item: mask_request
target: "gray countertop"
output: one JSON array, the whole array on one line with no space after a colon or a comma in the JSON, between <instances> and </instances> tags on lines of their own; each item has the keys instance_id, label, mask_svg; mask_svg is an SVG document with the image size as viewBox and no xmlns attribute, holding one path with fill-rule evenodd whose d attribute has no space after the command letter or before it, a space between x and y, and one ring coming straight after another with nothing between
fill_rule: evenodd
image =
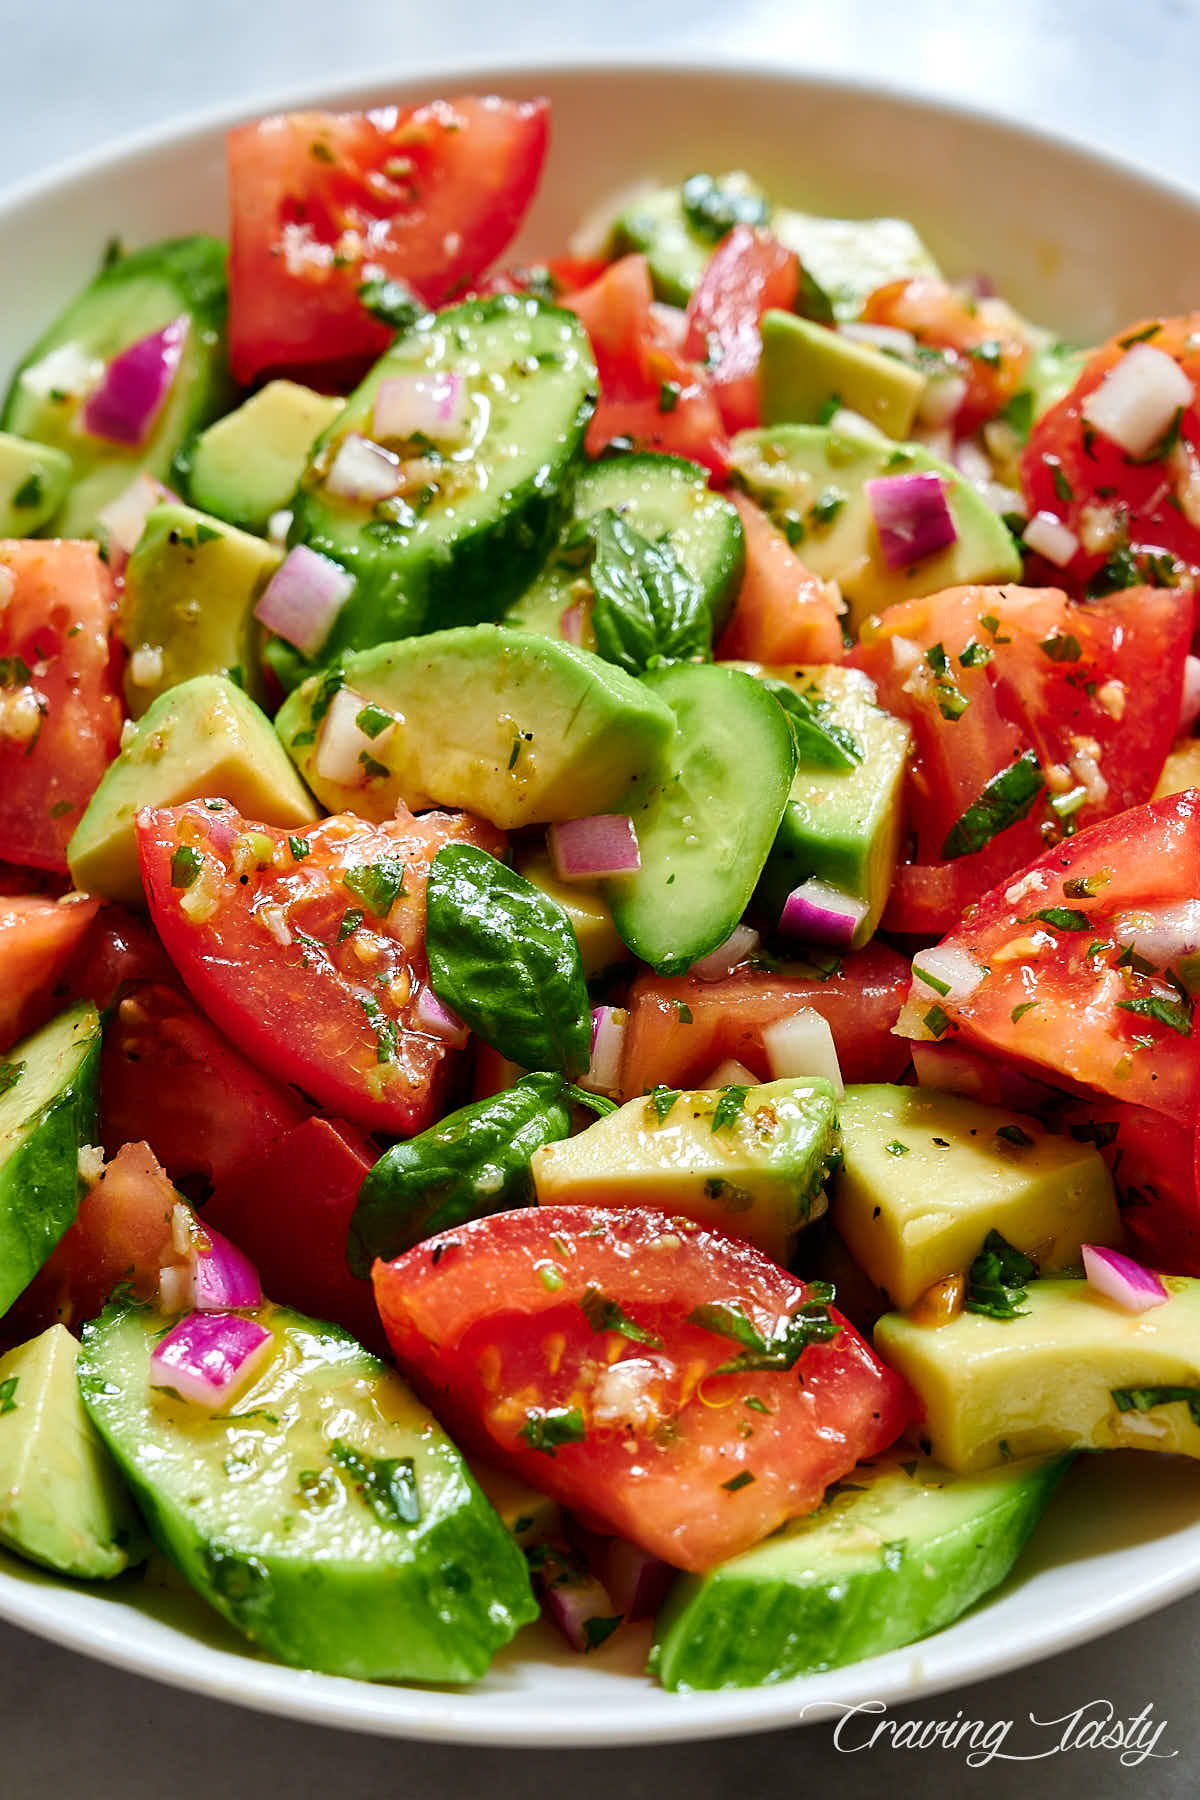
<instances>
[{"instance_id":1,"label":"gray countertop","mask_svg":"<svg viewBox=\"0 0 1200 1800\"><path fill-rule=\"evenodd\" d=\"M152 10L141 0L63 0L41 6L5 4L6 103L0 110L0 180L3 184L132 130L231 99L247 102L294 88L447 62L527 55L565 60L649 52L703 53L873 79L986 107L1106 148L1184 183L1200 186L1200 4L1194 0L948 0L723 0L605 0L507 0L443 0L432 10L401 0L360 0L354 7L264 0L160 0ZM641 1800L669 1786L695 1800L716 1796L782 1796L834 1784L846 1800L891 1790L941 1800L981 1787L992 1795L1194 1795L1200 1788L1200 1711L1195 1702L1200 1596L1063 1657L896 1712L894 1720L1014 1722L1002 1757L968 1770L962 1751L861 1748L866 1732L837 1745L828 1726L694 1746L575 1752L462 1750L357 1737L252 1714L134 1679L0 1625L0 1800L85 1791L104 1800L200 1800L214 1790L232 1800L267 1793L379 1800L402 1793L456 1800L552 1795L566 1783L575 1800ZM1078 1708L1126 1720L1151 1706L1155 1758L1127 1767L1115 1750L1056 1749Z\"/></svg>"}]
</instances>

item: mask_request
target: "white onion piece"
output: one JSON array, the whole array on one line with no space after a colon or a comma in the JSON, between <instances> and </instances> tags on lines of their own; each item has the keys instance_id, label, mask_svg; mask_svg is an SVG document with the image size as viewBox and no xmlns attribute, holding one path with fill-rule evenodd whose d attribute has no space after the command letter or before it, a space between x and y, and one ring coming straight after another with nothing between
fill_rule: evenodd
<instances>
[{"instance_id":1,"label":"white onion piece","mask_svg":"<svg viewBox=\"0 0 1200 1800\"><path fill-rule=\"evenodd\" d=\"M1082 403L1081 418L1132 457L1145 456L1166 433L1178 409L1192 405L1196 390L1179 364L1169 355L1148 342L1133 344Z\"/></svg>"},{"instance_id":2,"label":"white onion piece","mask_svg":"<svg viewBox=\"0 0 1200 1800\"><path fill-rule=\"evenodd\" d=\"M97 523L101 528L109 554L110 568L113 564L112 552L114 548L126 557L133 551L142 533L147 516L156 505L163 502L178 502L178 496L146 472L140 471L128 487L97 514Z\"/></svg>"},{"instance_id":3,"label":"white onion piece","mask_svg":"<svg viewBox=\"0 0 1200 1800\"><path fill-rule=\"evenodd\" d=\"M714 982L722 980L759 947L760 941L759 933L745 924L738 924L727 940L706 956L691 966L689 973L705 981Z\"/></svg>"},{"instance_id":4,"label":"white onion piece","mask_svg":"<svg viewBox=\"0 0 1200 1800\"><path fill-rule=\"evenodd\" d=\"M794 1014L773 1023L763 1031L762 1040L772 1080L811 1077L823 1077L831 1083L837 1098L843 1098L845 1090L835 1043L829 1023L814 1007L802 1007Z\"/></svg>"},{"instance_id":5,"label":"white onion piece","mask_svg":"<svg viewBox=\"0 0 1200 1800\"><path fill-rule=\"evenodd\" d=\"M922 424L936 428L948 425L958 412L967 396L968 385L964 378L951 372L929 378L918 402L917 417Z\"/></svg>"},{"instance_id":6,"label":"white onion piece","mask_svg":"<svg viewBox=\"0 0 1200 1800\"><path fill-rule=\"evenodd\" d=\"M953 460L955 465L967 480L977 488L992 481L994 472L991 460L975 440L966 437L955 448Z\"/></svg>"},{"instance_id":7,"label":"white onion piece","mask_svg":"<svg viewBox=\"0 0 1200 1800\"><path fill-rule=\"evenodd\" d=\"M376 392L371 424L378 437L386 440L405 439L420 435L434 441L458 440L463 436L470 412L470 399L463 376L453 372L439 372L422 375L410 373L384 378Z\"/></svg>"},{"instance_id":8,"label":"white onion piece","mask_svg":"<svg viewBox=\"0 0 1200 1800\"><path fill-rule=\"evenodd\" d=\"M732 1086L758 1086L758 1078L745 1064L732 1057L724 1060L711 1071L704 1081L698 1084L701 1089L713 1091Z\"/></svg>"},{"instance_id":9,"label":"white onion piece","mask_svg":"<svg viewBox=\"0 0 1200 1800\"><path fill-rule=\"evenodd\" d=\"M917 340L912 333L902 328L860 321L847 321L838 327L839 333L853 342L893 353L902 358L911 359L916 355Z\"/></svg>"},{"instance_id":10,"label":"white onion piece","mask_svg":"<svg viewBox=\"0 0 1200 1800\"><path fill-rule=\"evenodd\" d=\"M1180 712L1177 728L1178 735L1189 735L1200 715L1200 658L1189 654L1185 660Z\"/></svg>"},{"instance_id":11,"label":"white onion piece","mask_svg":"<svg viewBox=\"0 0 1200 1800\"><path fill-rule=\"evenodd\" d=\"M649 311L663 338L674 348L681 349L688 333L687 313L682 309L659 302L652 302Z\"/></svg>"},{"instance_id":12,"label":"white onion piece","mask_svg":"<svg viewBox=\"0 0 1200 1800\"><path fill-rule=\"evenodd\" d=\"M602 1584L592 1575L561 1581L539 1582L541 1604L545 1614L556 1626L572 1650L584 1653L589 1647L585 1626L593 1619L609 1619L616 1615L614 1605Z\"/></svg>"},{"instance_id":13,"label":"white onion piece","mask_svg":"<svg viewBox=\"0 0 1200 1800\"><path fill-rule=\"evenodd\" d=\"M404 481L401 459L392 452L357 433L351 433L344 438L324 478L324 485L328 491L341 497L374 504L398 493Z\"/></svg>"},{"instance_id":14,"label":"white onion piece","mask_svg":"<svg viewBox=\"0 0 1200 1800\"><path fill-rule=\"evenodd\" d=\"M1166 1303L1169 1298L1168 1290L1157 1275L1132 1259L1110 1248L1083 1243L1081 1250L1084 1271L1089 1284L1127 1312L1139 1314Z\"/></svg>"},{"instance_id":15,"label":"white onion piece","mask_svg":"<svg viewBox=\"0 0 1200 1800\"><path fill-rule=\"evenodd\" d=\"M578 1085L588 1091L615 1097L619 1093L621 1070L629 1015L626 1009L603 1006L593 1010L591 1058L587 1072L580 1077Z\"/></svg>"},{"instance_id":16,"label":"white onion piece","mask_svg":"<svg viewBox=\"0 0 1200 1800\"><path fill-rule=\"evenodd\" d=\"M372 737L363 732L357 724L358 715L368 703L362 695L344 686L335 696L322 723L314 761L315 772L321 779L345 786L362 785L368 778L365 759L378 762L380 753L394 729L392 725Z\"/></svg>"},{"instance_id":17,"label":"white onion piece","mask_svg":"<svg viewBox=\"0 0 1200 1800\"><path fill-rule=\"evenodd\" d=\"M284 546L293 521L293 510L289 508L281 508L272 513L268 521L267 536L270 542L280 547Z\"/></svg>"},{"instance_id":18,"label":"white onion piece","mask_svg":"<svg viewBox=\"0 0 1200 1800\"><path fill-rule=\"evenodd\" d=\"M156 1343L150 1359L150 1382L155 1387L171 1387L183 1398L211 1408L226 1402L255 1374L269 1356L274 1340L272 1332L256 1321L227 1312L194 1312L186 1316Z\"/></svg>"},{"instance_id":19,"label":"white onion piece","mask_svg":"<svg viewBox=\"0 0 1200 1800\"><path fill-rule=\"evenodd\" d=\"M1026 525L1023 532L1023 542L1030 549L1043 556L1057 567L1065 567L1071 562L1079 549L1079 539L1057 516L1048 511L1038 511Z\"/></svg>"},{"instance_id":20,"label":"white onion piece","mask_svg":"<svg viewBox=\"0 0 1200 1800\"><path fill-rule=\"evenodd\" d=\"M936 946L920 952L913 960L912 967L917 993L927 992L954 1002L964 1000L983 981L985 972L965 951L955 947ZM923 974L933 978L927 982L920 979Z\"/></svg>"},{"instance_id":21,"label":"white onion piece","mask_svg":"<svg viewBox=\"0 0 1200 1800\"><path fill-rule=\"evenodd\" d=\"M1195 954L1200 948L1200 899L1189 899L1170 906L1144 907L1114 916L1109 922L1108 930L1120 945L1132 945L1135 952L1159 969L1166 969L1183 957Z\"/></svg>"},{"instance_id":22,"label":"white onion piece","mask_svg":"<svg viewBox=\"0 0 1200 1800\"><path fill-rule=\"evenodd\" d=\"M354 578L337 563L301 544L290 550L254 606L254 617L265 627L287 641L307 657L315 655L327 637L335 617L354 588Z\"/></svg>"}]
</instances>

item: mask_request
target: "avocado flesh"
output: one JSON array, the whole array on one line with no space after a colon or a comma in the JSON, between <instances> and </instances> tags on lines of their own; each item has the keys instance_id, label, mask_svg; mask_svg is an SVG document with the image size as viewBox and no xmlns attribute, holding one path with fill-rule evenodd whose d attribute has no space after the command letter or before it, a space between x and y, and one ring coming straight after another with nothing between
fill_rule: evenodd
<instances>
[{"instance_id":1,"label":"avocado flesh","mask_svg":"<svg viewBox=\"0 0 1200 1800\"><path fill-rule=\"evenodd\" d=\"M875 1328L875 1346L883 1358L909 1381L926 1407L922 1433L934 1455L955 1470L972 1474L1006 1460L1068 1449L1136 1448L1200 1457L1200 1425L1192 1417L1185 1397L1141 1410L1131 1401L1123 1412L1112 1396L1167 1388L1187 1388L1200 1411L1200 1280L1164 1276L1170 1297L1165 1303L1139 1315L1124 1311L1082 1279L1054 1278L1029 1282L1019 1317L1000 1320L965 1310L944 1326L924 1326L897 1312L886 1315Z\"/></svg>"},{"instance_id":2,"label":"avocado flesh","mask_svg":"<svg viewBox=\"0 0 1200 1800\"><path fill-rule=\"evenodd\" d=\"M315 439L331 425L345 404L341 398L319 394L293 381L273 380L199 435L186 460L188 496L195 506L247 532L265 533L272 515L288 506L299 486Z\"/></svg>"},{"instance_id":3,"label":"avocado flesh","mask_svg":"<svg viewBox=\"0 0 1200 1800\"><path fill-rule=\"evenodd\" d=\"M340 1329L267 1305L253 1315L275 1335L267 1366L217 1412L149 1384L149 1358L167 1321L149 1309L117 1303L85 1328L79 1375L84 1403L131 1486L156 1543L212 1606L252 1641L287 1664L363 1679L462 1682L480 1677L499 1648L537 1614L522 1553L481 1493L457 1450L401 1379ZM418 1516L410 1523L390 1498L409 1460Z\"/></svg>"},{"instance_id":4,"label":"avocado flesh","mask_svg":"<svg viewBox=\"0 0 1200 1800\"><path fill-rule=\"evenodd\" d=\"M932 1285L968 1268L992 1229L1035 1260L1043 1273L1079 1266L1082 1243L1116 1246L1123 1236L1110 1173L1096 1147L1048 1133L1038 1121L954 1095L916 1087L870 1084L848 1087L841 1109L845 1163L836 1185L831 1211L835 1226L859 1264L896 1307L908 1308ZM1001 1130L1017 1134L1017 1142L998 1134Z\"/></svg>"},{"instance_id":5,"label":"avocado flesh","mask_svg":"<svg viewBox=\"0 0 1200 1800\"><path fill-rule=\"evenodd\" d=\"M81 1579L110 1579L144 1558L149 1548L142 1526L108 1451L87 1416L79 1396L76 1369L78 1343L62 1325L56 1325L0 1358L0 1542L27 1560Z\"/></svg>"},{"instance_id":6,"label":"avocado flesh","mask_svg":"<svg viewBox=\"0 0 1200 1800\"><path fill-rule=\"evenodd\" d=\"M414 810L435 805L470 811L505 829L614 811L635 777L656 765L675 731L671 709L621 669L572 646L502 627L479 624L407 639L343 659L345 686L394 717L392 727L372 740L369 754L382 772L352 787L319 774L324 714L314 719L313 709L328 703L322 677L312 677L288 697L276 720L276 729L308 785L331 811L351 810L368 819L391 819L400 801Z\"/></svg>"},{"instance_id":7,"label":"avocado flesh","mask_svg":"<svg viewBox=\"0 0 1200 1800\"><path fill-rule=\"evenodd\" d=\"M71 460L63 451L0 431L0 538L28 538L40 531L61 507L70 483L72 470Z\"/></svg>"},{"instance_id":8,"label":"avocado flesh","mask_svg":"<svg viewBox=\"0 0 1200 1800\"><path fill-rule=\"evenodd\" d=\"M823 579L837 581L850 609L850 624L857 630L869 615L904 600L960 585L1018 580L1021 573L1020 554L1008 528L958 472L915 444L900 445L814 425L788 424L738 434L733 443L733 461L740 482L782 529L803 533L796 550L807 567ZM903 568L891 569L883 559L864 484L874 478L932 471L939 474L958 537L954 543Z\"/></svg>"},{"instance_id":9,"label":"avocado flesh","mask_svg":"<svg viewBox=\"0 0 1200 1800\"><path fill-rule=\"evenodd\" d=\"M836 1105L832 1086L822 1079L778 1081L750 1088L725 1123L714 1124L721 1094L707 1090L631 1100L575 1136L536 1150L531 1163L539 1205L564 1204L609 1206L638 1205L689 1218L756 1245L778 1261L786 1263L799 1231L826 1210L824 1186L839 1144Z\"/></svg>"},{"instance_id":10,"label":"avocado flesh","mask_svg":"<svg viewBox=\"0 0 1200 1800\"><path fill-rule=\"evenodd\" d=\"M755 1686L835 1668L895 1649L945 1627L1007 1575L1039 1520L1071 1460L1070 1456L1011 1463L982 1475L960 1477L923 1456L899 1450L860 1466L832 1490L822 1507L705 1575L680 1576L656 1623L650 1668L672 1692Z\"/></svg>"},{"instance_id":11,"label":"avocado flesh","mask_svg":"<svg viewBox=\"0 0 1200 1800\"><path fill-rule=\"evenodd\" d=\"M818 423L830 405L844 406L858 413L893 439L905 439L912 429L926 378L901 360L790 313L768 309L762 318L761 331L763 348L758 377L763 424L769 426L787 422Z\"/></svg>"},{"instance_id":12,"label":"avocado flesh","mask_svg":"<svg viewBox=\"0 0 1200 1800\"><path fill-rule=\"evenodd\" d=\"M131 655L124 682L127 709L136 720L167 690L192 677L209 674L230 675L257 700L264 697L253 608L282 560L280 550L211 516L174 502L153 507L127 566L119 620L120 635ZM160 652L158 671L150 678L139 678L138 649L143 647Z\"/></svg>"},{"instance_id":13,"label":"avocado flesh","mask_svg":"<svg viewBox=\"0 0 1200 1800\"><path fill-rule=\"evenodd\" d=\"M567 915L577 938L585 973L589 978L614 965L628 960L628 953L616 930L611 911L598 885L586 882L565 881L558 878L548 852L534 851L518 857L516 867L521 875L557 902Z\"/></svg>"},{"instance_id":14,"label":"avocado flesh","mask_svg":"<svg viewBox=\"0 0 1200 1800\"><path fill-rule=\"evenodd\" d=\"M173 806L194 798L224 798L247 819L287 829L315 823L319 814L275 737L269 720L239 687L220 675L209 675L186 681L159 697L138 723L136 735L108 768L68 845L68 861L76 887L138 908L145 904L137 853L135 821L140 808Z\"/></svg>"}]
</instances>

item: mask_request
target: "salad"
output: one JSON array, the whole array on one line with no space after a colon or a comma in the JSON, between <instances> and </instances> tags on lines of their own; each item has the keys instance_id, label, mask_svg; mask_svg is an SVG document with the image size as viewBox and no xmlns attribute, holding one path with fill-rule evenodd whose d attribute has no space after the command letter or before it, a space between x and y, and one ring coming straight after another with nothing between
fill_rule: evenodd
<instances>
[{"instance_id":1,"label":"salad","mask_svg":"<svg viewBox=\"0 0 1200 1800\"><path fill-rule=\"evenodd\" d=\"M407 109L265 118L229 134L230 234L110 250L11 377L0 442L0 1545L71 1580L187 1584L260 1650L292 1665L372 1680L468 1683L541 1611L582 1655L651 1620L650 1675L676 1692L776 1682L891 1650L945 1626L1006 1577L1075 1458L1116 1448L1200 1456L1200 1059L1192 1038L1200 959L1200 662L1192 653L1200 539L1200 314L1135 320L1104 346L1070 346L1016 313L985 276L948 277L905 221L824 219L787 207L739 170L644 186L545 264L505 263L548 153L547 104L465 96Z\"/></svg>"}]
</instances>

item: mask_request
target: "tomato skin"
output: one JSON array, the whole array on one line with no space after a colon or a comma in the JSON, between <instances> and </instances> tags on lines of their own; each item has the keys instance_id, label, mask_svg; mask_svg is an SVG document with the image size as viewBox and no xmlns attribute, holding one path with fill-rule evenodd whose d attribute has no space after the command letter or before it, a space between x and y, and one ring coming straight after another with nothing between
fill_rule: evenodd
<instances>
[{"instance_id":1,"label":"tomato skin","mask_svg":"<svg viewBox=\"0 0 1200 1800\"><path fill-rule=\"evenodd\" d=\"M747 560L732 617L714 649L715 660L760 662L772 666L794 663L829 663L840 661L844 653L841 626L825 583L809 571L760 508L745 495L732 489L728 496L742 520Z\"/></svg>"},{"instance_id":2,"label":"tomato skin","mask_svg":"<svg viewBox=\"0 0 1200 1800\"><path fill-rule=\"evenodd\" d=\"M160 943L144 923L120 904L102 903L72 965L62 991L64 1005L70 1000L90 999L100 1012L107 1012L129 990L145 984L179 986L175 971Z\"/></svg>"},{"instance_id":3,"label":"tomato skin","mask_svg":"<svg viewBox=\"0 0 1200 1800\"><path fill-rule=\"evenodd\" d=\"M560 1206L499 1213L429 1240L388 1265L377 1261L373 1275L381 1317L396 1359L429 1395L451 1427L603 1529L623 1535L677 1567L703 1570L761 1539L787 1518L812 1509L831 1481L893 1440L914 1415L912 1397L845 1320L832 1342L808 1345L794 1369L713 1375L738 1346L688 1320L693 1308L708 1303L736 1304L764 1335L805 1300L808 1290L758 1251L692 1225L641 1210ZM525 1446L531 1412L577 1407L586 1435L547 1451ZM597 1290L660 1342L648 1345L593 1328L581 1305L589 1289ZM617 1358L641 1364L637 1398L618 1401L601 1387ZM730 1490L725 1484L744 1472L754 1479ZM549 1269L562 1280L548 1288L541 1274ZM752 1396L769 1410L747 1409Z\"/></svg>"},{"instance_id":4,"label":"tomato skin","mask_svg":"<svg viewBox=\"0 0 1200 1800\"><path fill-rule=\"evenodd\" d=\"M95 543L64 540L1 540L0 545L0 596L8 600L0 614L0 656L13 676L0 691L0 859L65 874L66 846L105 769L118 751L123 711L114 671L110 630L113 614L113 582ZM32 739L12 710L23 695L42 710Z\"/></svg>"},{"instance_id":5,"label":"tomato skin","mask_svg":"<svg viewBox=\"0 0 1200 1800\"><path fill-rule=\"evenodd\" d=\"M1072 390L1035 423L1021 460L1021 483L1031 511L1049 511L1079 537L1096 509L1117 509L1126 526L1129 548L1135 559L1166 554L1194 575L1200 575L1200 527L1196 507L1200 500L1200 407L1200 312L1140 322L1122 331L1090 357ZM1192 382L1198 397L1184 412L1179 426L1179 448L1172 458L1136 463L1104 435L1088 430L1082 417L1082 404L1124 354L1128 344L1141 338L1175 359ZM1066 568L1052 577L1081 593L1103 566L1110 548L1088 549L1083 541ZM1190 470L1197 499L1184 506L1183 486Z\"/></svg>"},{"instance_id":6,"label":"tomato skin","mask_svg":"<svg viewBox=\"0 0 1200 1800\"><path fill-rule=\"evenodd\" d=\"M58 1008L58 985L75 958L99 908L99 902L81 896L66 904L36 895L0 897L0 1054L52 1017Z\"/></svg>"},{"instance_id":7,"label":"tomato skin","mask_svg":"<svg viewBox=\"0 0 1200 1800\"><path fill-rule=\"evenodd\" d=\"M370 1283L351 1276L346 1263L347 1232L360 1187L379 1152L369 1138L344 1122L314 1116L250 1152L221 1178L203 1209L202 1221L231 1237L257 1267L266 1293L315 1317L340 1323L371 1349L384 1351L384 1339Z\"/></svg>"},{"instance_id":8,"label":"tomato skin","mask_svg":"<svg viewBox=\"0 0 1200 1800\"><path fill-rule=\"evenodd\" d=\"M808 1005L829 1021L846 1081L893 1080L903 1073L909 1059L908 1047L891 1033L909 984L909 962L879 941L844 956L838 971L826 979L741 968L719 982L707 982L694 975L670 978L644 973L634 979L626 1004L630 1012L622 1071L622 1100L634 1099L656 1086L683 1087L699 1083L726 1057L743 1062L761 1079L770 1079L761 1037L766 1027Z\"/></svg>"},{"instance_id":9,"label":"tomato skin","mask_svg":"<svg viewBox=\"0 0 1200 1800\"><path fill-rule=\"evenodd\" d=\"M761 421L757 376L762 349L760 321L767 309L793 310L799 283L799 259L767 231L739 224L717 246L689 302L683 352L692 362L712 364L711 385L726 429L731 434L758 426Z\"/></svg>"},{"instance_id":10,"label":"tomato skin","mask_svg":"<svg viewBox=\"0 0 1200 1800\"><path fill-rule=\"evenodd\" d=\"M393 333L363 309L358 286L379 274L404 281L432 308L440 305L482 272L510 241L534 195L548 144L549 109L547 101L515 102L468 96L412 108L385 107L362 113L309 112L264 118L229 132L228 149L232 212L229 337L232 372L245 385L265 373L371 361L385 350Z\"/></svg>"},{"instance_id":11,"label":"tomato skin","mask_svg":"<svg viewBox=\"0 0 1200 1800\"><path fill-rule=\"evenodd\" d=\"M497 271L476 284L463 298L484 298L503 293L524 293L540 289L543 270L549 277L549 284L557 302L586 287L599 279L609 265L606 259L565 256L530 265L519 265Z\"/></svg>"},{"instance_id":12,"label":"tomato skin","mask_svg":"<svg viewBox=\"0 0 1200 1800\"><path fill-rule=\"evenodd\" d=\"M961 434L969 433L998 414L1022 386L1033 351L1016 318L1002 300L976 298L936 277L918 276L887 283L868 297L862 316L865 321L908 330L921 342L950 352L947 369L966 382L966 394L954 417L954 429Z\"/></svg>"},{"instance_id":13,"label":"tomato skin","mask_svg":"<svg viewBox=\"0 0 1200 1800\"><path fill-rule=\"evenodd\" d=\"M610 265L594 283L564 298L563 304L579 316L589 335L598 370L600 395L584 441L588 455L599 456L613 440L629 440L638 449L675 454L701 463L721 481L729 473L728 444L720 412L705 374L673 345L651 311L653 290L645 256L629 255ZM661 401L671 392L671 403L665 410Z\"/></svg>"}]
</instances>

